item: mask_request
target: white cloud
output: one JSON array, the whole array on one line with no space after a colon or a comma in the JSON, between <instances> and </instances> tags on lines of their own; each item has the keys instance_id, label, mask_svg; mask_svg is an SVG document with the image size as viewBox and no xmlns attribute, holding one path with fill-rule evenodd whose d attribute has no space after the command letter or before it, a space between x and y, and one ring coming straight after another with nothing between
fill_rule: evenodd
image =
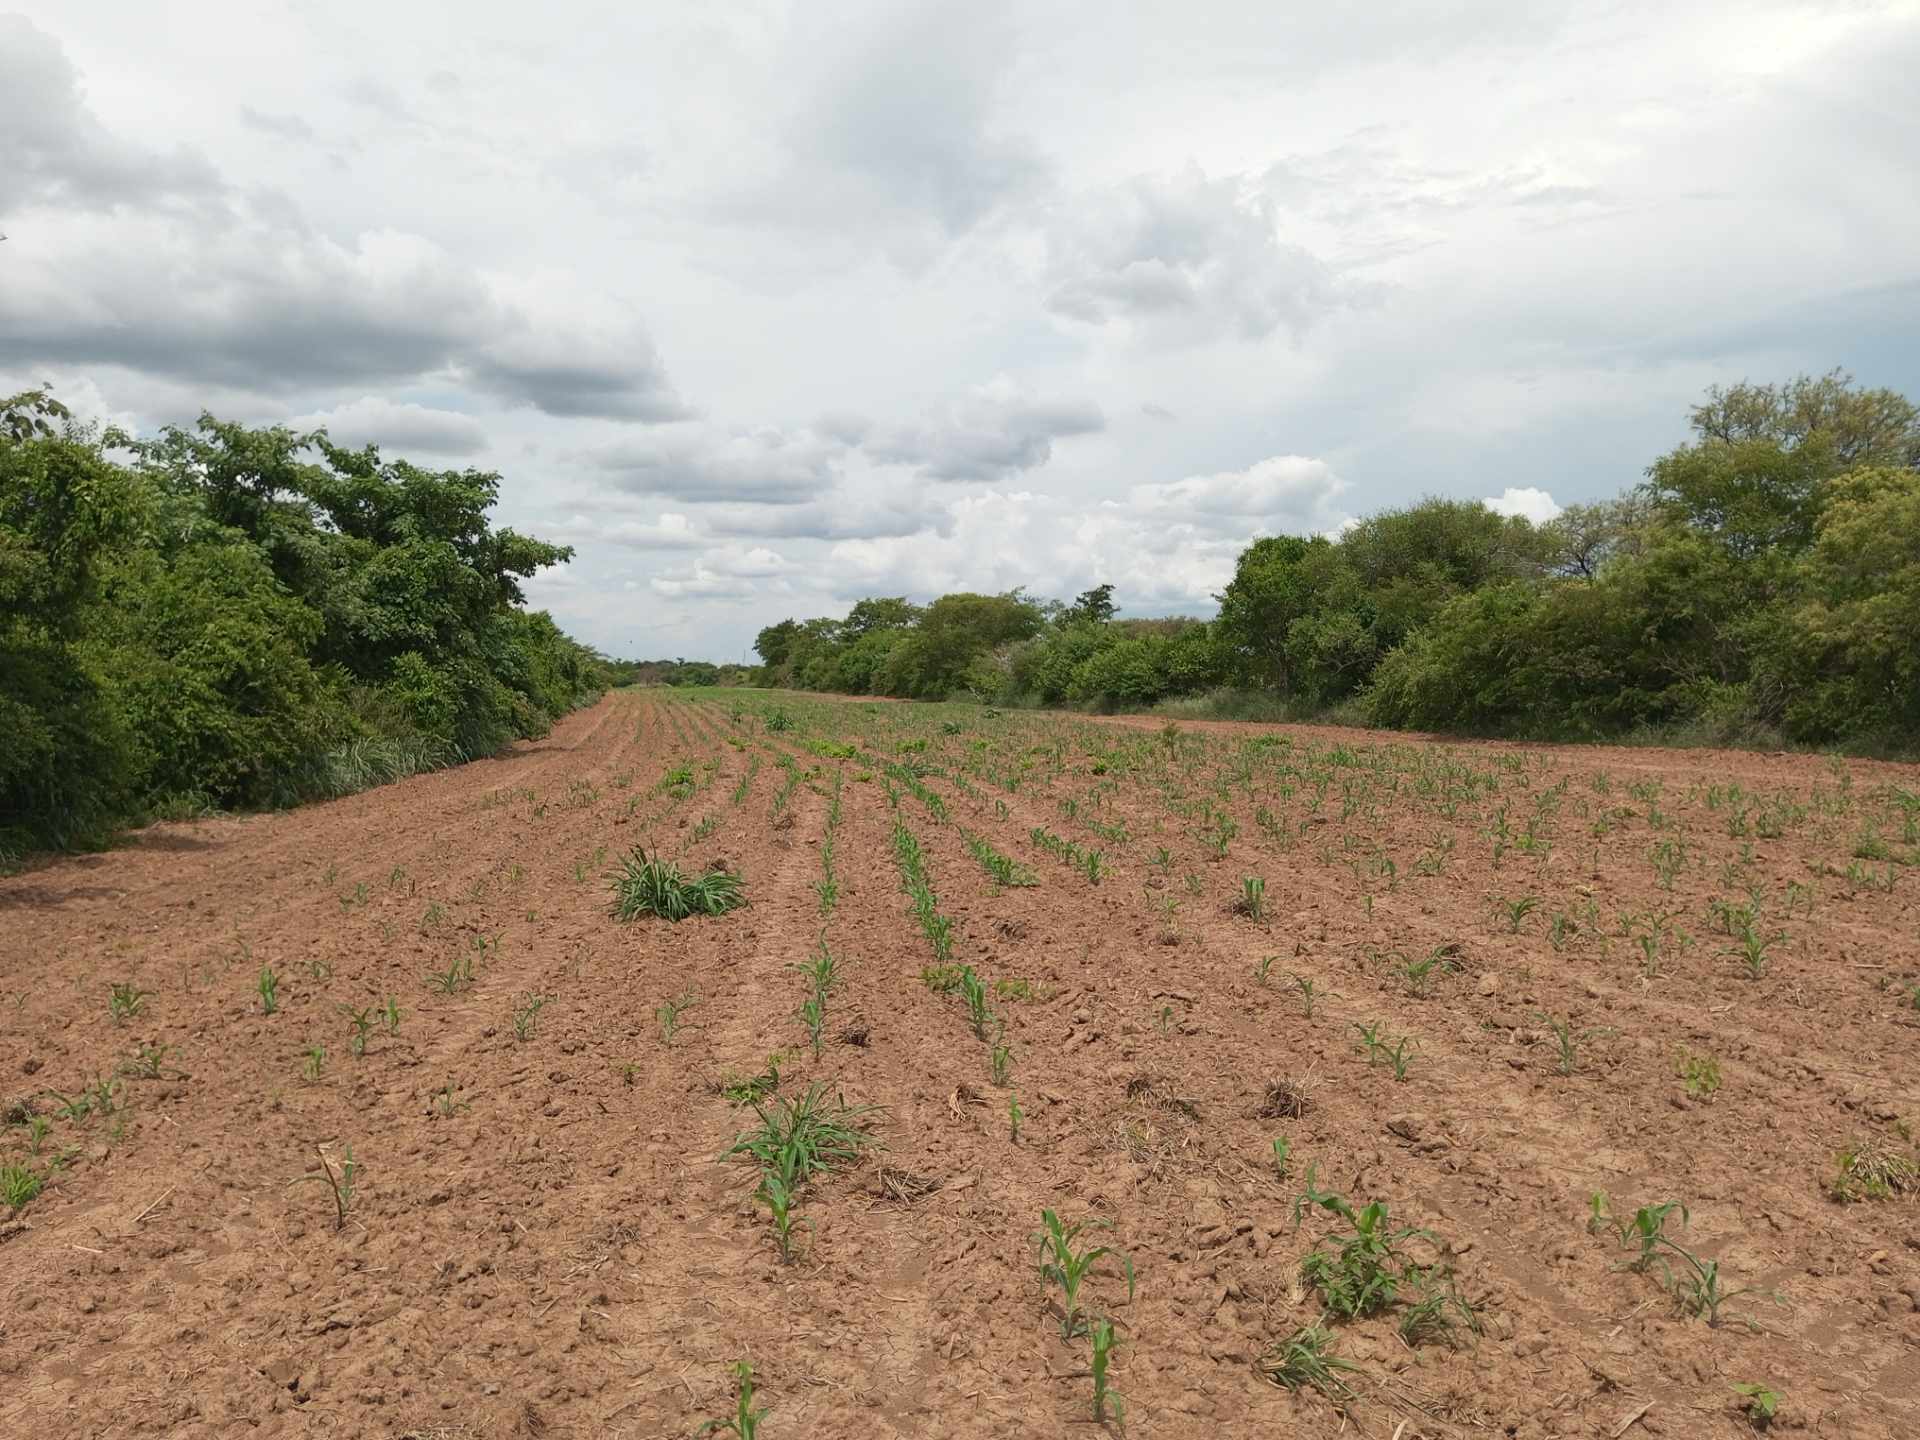
<instances>
[{"instance_id":1,"label":"white cloud","mask_svg":"<svg viewBox=\"0 0 1920 1440\"><path fill-rule=\"evenodd\" d=\"M367 396L327 409L292 417L284 423L298 431L325 428L334 443L354 449L376 443L388 458L406 459L411 452L424 451L446 456L464 457L480 454L487 446L485 431L471 415L407 402L397 403L381 397Z\"/></svg>"},{"instance_id":2,"label":"white cloud","mask_svg":"<svg viewBox=\"0 0 1920 1440\"><path fill-rule=\"evenodd\" d=\"M1532 487L1507 487L1499 497L1489 497L1482 502L1497 514L1512 517L1523 517L1535 524L1544 524L1561 514L1562 508L1547 491Z\"/></svg>"},{"instance_id":3,"label":"white cloud","mask_svg":"<svg viewBox=\"0 0 1920 1440\"><path fill-rule=\"evenodd\" d=\"M843 446L805 431L790 433L771 427L748 432L729 434L703 429L676 429L607 444L583 455L585 462L608 477L611 484L628 493L704 502L748 501L772 504L796 504L816 497L832 485Z\"/></svg>"},{"instance_id":4,"label":"white cloud","mask_svg":"<svg viewBox=\"0 0 1920 1440\"><path fill-rule=\"evenodd\" d=\"M123 424L325 417L338 436L500 467L503 521L578 545L575 565L535 593L603 649L734 655L759 626L873 589L1030 586L1064 595L1110 578L1134 606L1206 607L1241 544L1258 533L1336 531L1348 516L1439 492L1530 513L1615 492L1684 435L1686 407L1707 385L1847 365L1866 382L1919 393L1918 186L1920 19L1909 0L1596 6L1499 0L1341 12L1199 0L1180 8L1027 0L849 0L834 6L717 7L673 0L528 34L521 9L487 0L463 8L458 46L422 6L223 6L211 30L134 0L94 0L0 22L0 369L17 387L50 378L85 411ZM221 84L205 83L214 33Z\"/></svg>"},{"instance_id":5,"label":"white cloud","mask_svg":"<svg viewBox=\"0 0 1920 1440\"><path fill-rule=\"evenodd\" d=\"M1030 490L991 490L946 501L943 531L844 541L833 546L827 561L835 593L846 598L879 592L929 596L951 589L998 591L1024 585L1040 594L1066 596L1100 583L1113 582L1121 602L1136 607L1205 607L1231 576L1239 551L1262 534L1337 532L1349 518L1336 504L1346 485L1323 460L1282 455L1244 469L1133 488L1125 499L1089 507Z\"/></svg>"},{"instance_id":6,"label":"white cloud","mask_svg":"<svg viewBox=\"0 0 1920 1440\"><path fill-rule=\"evenodd\" d=\"M655 594L671 599L706 598L742 598L766 589L787 589L779 581L795 568L767 547L724 546L706 551L690 565L669 570L653 577L649 584Z\"/></svg>"},{"instance_id":7,"label":"white cloud","mask_svg":"<svg viewBox=\"0 0 1920 1440\"><path fill-rule=\"evenodd\" d=\"M1040 398L1004 376L964 394L941 413L922 421L883 429L863 441L864 449L876 460L913 466L930 479L954 481L990 481L1044 465L1051 459L1055 440L1097 433L1106 427L1100 407L1090 401Z\"/></svg>"},{"instance_id":8,"label":"white cloud","mask_svg":"<svg viewBox=\"0 0 1920 1440\"><path fill-rule=\"evenodd\" d=\"M1243 470L1191 477L1168 483L1133 486L1123 508L1135 515L1176 520L1229 533L1243 533L1250 524L1259 527L1259 533L1322 533L1339 529L1348 517L1334 507L1347 485L1324 460L1294 455L1270 457Z\"/></svg>"}]
</instances>

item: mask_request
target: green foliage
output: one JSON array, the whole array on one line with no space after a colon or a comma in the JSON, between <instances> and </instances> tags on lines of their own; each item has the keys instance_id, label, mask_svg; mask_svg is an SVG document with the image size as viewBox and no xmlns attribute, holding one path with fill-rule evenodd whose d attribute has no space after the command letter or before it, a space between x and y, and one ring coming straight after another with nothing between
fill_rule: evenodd
<instances>
[{"instance_id":1,"label":"green foliage","mask_svg":"<svg viewBox=\"0 0 1920 1440\"><path fill-rule=\"evenodd\" d=\"M1745 1400L1745 1409L1749 1419L1755 1428L1764 1428L1772 1422L1784 1397L1782 1393L1760 1383L1734 1383L1730 1388Z\"/></svg>"},{"instance_id":2,"label":"green foliage","mask_svg":"<svg viewBox=\"0 0 1920 1440\"><path fill-rule=\"evenodd\" d=\"M1043 1229L1034 1235L1038 1255L1041 1280L1058 1286L1063 1338L1072 1338L1088 1329L1081 1298L1082 1287L1102 1260L1110 1256L1118 1258L1127 1282L1128 1300L1132 1300L1136 1286L1131 1258L1107 1246L1080 1245L1079 1238L1087 1230L1108 1228L1108 1222L1088 1220L1066 1225L1052 1209L1042 1212Z\"/></svg>"},{"instance_id":3,"label":"green foliage","mask_svg":"<svg viewBox=\"0 0 1920 1440\"><path fill-rule=\"evenodd\" d=\"M615 919L626 921L649 915L677 922L695 915L720 916L747 903L740 878L722 869L711 870L689 880L674 862L659 856L649 857L637 846L623 860L613 882Z\"/></svg>"},{"instance_id":4,"label":"green foliage","mask_svg":"<svg viewBox=\"0 0 1920 1440\"><path fill-rule=\"evenodd\" d=\"M541 615L524 612L519 581L571 553L488 524L500 479L474 470L434 472L279 428L250 429L211 418L143 440L81 428L42 390L0 400L0 851L92 844L146 814L279 804L334 794L494 750L514 738L543 734L554 718L600 692L601 663Z\"/></svg>"},{"instance_id":5,"label":"green foliage","mask_svg":"<svg viewBox=\"0 0 1920 1440\"><path fill-rule=\"evenodd\" d=\"M1297 1228L1308 1205L1316 1206L1344 1220L1353 1233L1325 1236L1301 1262L1302 1281L1318 1292L1329 1313L1345 1319L1364 1318L1394 1304L1413 1269L1399 1252L1399 1245L1412 1238L1434 1239L1429 1232L1413 1227L1392 1227L1386 1202L1374 1201L1358 1211L1341 1195L1316 1189L1314 1168L1310 1164L1301 1195L1295 1200L1294 1217Z\"/></svg>"},{"instance_id":6,"label":"green foliage","mask_svg":"<svg viewBox=\"0 0 1920 1440\"><path fill-rule=\"evenodd\" d=\"M1337 1405L1344 1406L1356 1398L1353 1390L1340 1378L1343 1373L1358 1373L1362 1367L1334 1355L1336 1339L1332 1331L1322 1323L1317 1322L1300 1329L1278 1342L1261 1356L1258 1369L1274 1383L1289 1390L1312 1389Z\"/></svg>"},{"instance_id":7,"label":"green foliage","mask_svg":"<svg viewBox=\"0 0 1920 1440\"><path fill-rule=\"evenodd\" d=\"M739 1361L733 1368L736 1384L735 1413L730 1417L705 1421L695 1432L696 1436L728 1431L736 1436L736 1440L757 1440L759 1423L770 1411L770 1407L755 1408L754 1401L756 1390L753 1380L753 1367L748 1361Z\"/></svg>"}]
</instances>

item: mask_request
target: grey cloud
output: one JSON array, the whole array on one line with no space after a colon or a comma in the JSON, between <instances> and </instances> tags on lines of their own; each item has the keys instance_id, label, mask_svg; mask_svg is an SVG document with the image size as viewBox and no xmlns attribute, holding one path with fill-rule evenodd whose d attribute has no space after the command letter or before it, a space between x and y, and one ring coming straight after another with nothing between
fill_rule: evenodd
<instances>
[{"instance_id":1,"label":"grey cloud","mask_svg":"<svg viewBox=\"0 0 1920 1440\"><path fill-rule=\"evenodd\" d=\"M996 100L1015 64L1019 40L1005 0L963 6L940 0L882 5L865 23L853 24L831 7L799 7L788 45L812 63L779 76L798 96L780 128L779 162L761 183L731 190L713 208L723 219L808 227L845 234L857 215L882 226L891 221L920 222L949 237L964 233L1016 198L1038 192L1049 180L1049 168L1036 147L1022 136L999 133L992 124Z\"/></svg>"},{"instance_id":2,"label":"grey cloud","mask_svg":"<svg viewBox=\"0 0 1920 1440\"><path fill-rule=\"evenodd\" d=\"M1043 465L1051 458L1053 440L1103 431L1106 419L1098 406L1088 401L1053 401L1034 399L1005 387L991 387L975 392L936 420L882 430L864 444L865 453L882 462L916 466L928 478L952 481L987 481Z\"/></svg>"},{"instance_id":3,"label":"grey cloud","mask_svg":"<svg viewBox=\"0 0 1920 1440\"><path fill-rule=\"evenodd\" d=\"M201 160L153 155L106 132L81 102L78 78L55 43L19 18L0 17L0 132L13 136L23 162L0 171L0 213L23 202L56 201L62 207L31 228L18 227L7 248L8 283L0 292L0 365L110 365L162 376L278 394L302 385L375 385L449 372L466 374L477 389L555 416L657 422L688 416L652 343L636 323L597 329L575 324L543 294L522 307L468 265L415 235L371 230L346 245L316 230L283 192L234 192Z\"/></svg>"},{"instance_id":4,"label":"grey cloud","mask_svg":"<svg viewBox=\"0 0 1920 1440\"><path fill-rule=\"evenodd\" d=\"M657 423L686 419L693 413L675 393L660 359L649 342L636 335L624 355L609 356L599 363L567 358L567 343L559 337L528 342L511 341L496 345L467 360L462 367L473 384L511 402L530 405L544 413L561 418L591 417Z\"/></svg>"},{"instance_id":5,"label":"grey cloud","mask_svg":"<svg viewBox=\"0 0 1920 1440\"><path fill-rule=\"evenodd\" d=\"M826 499L788 506L752 505L722 505L702 510L701 519L713 535L733 538L839 540L867 537L903 537L926 532L945 534L951 527L951 513L919 488L892 485L864 490L842 489Z\"/></svg>"},{"instance_id":6,"label":"grey cloud","mask_svg":"<svg viewBox=\"0 0 1920 1440\"><path fill-rule=\"evenodd\" d=\"M1345 300L1332 268L1303 248L1281 240L1276 206L1265 193L1233 176L1211 181L1196 170L1173 177L1144 177L1084 199L1054 221L1049 234L1050 266L1054 278L1047 307L1064 318L1097 326L1119 321L1136 322L1161 338L1198 342L1231 335L1259 340L1282 328L1298 333Z\"/></svg>"},{"instance_id":7,"label":"grey cloud","mask_svg":"<svg viewBox=\"0 0 1920 1440\"><path fill-rule=\"evenodd\" d=\"M0 136L5 136L6 159L0 166L0 216L11 215L32 204L53 204L91 210L110 210L125 205L204 200L218 196L223 187L211 164L184 149L162 154L127 143L107 131L83 105L78 75L57 43L21 15L0 15Z\"/></svg>"},{"instance_id":8,"label":"grey cloud","mask_svg":"<svg viewBox=\"0 0 1920 1440\"><path fill-rule=\"evenodd\" d=\"M498 308L480 281L422 242L395 236L363 237L355 250L250 219L235 210L222 227L116 223L110 232L69 224L54 246L27 252L0 300L0 362L45 360L125 366L161 375L275 389L296 385L391 381L440 369L502 322Z\"/></svg>"},{"instance_id":9,"label":"grey cloud","mask_svg":"<svg viewBox=\"0 0 1920 1440\"><path fill-rule=\"evenodd\" d=\"M297 431L324 427L334 443L353 448L377 443L388 456L404 457L410 452L424 452L453 457L468 457L482 452L488 446L485 431L473 417L462 413L368 396L327 410L311 412L285 422Z\"/></svg>"},{"instance_id":10,"label":"grey cloud","mask_svg":"<svg viewBox=\"0 0 1920 1440\"><path fill-rule=\"evenodd\" d=\"M1004 6L924 3L896 7L885 24L872 30L833 80L814 137L824 157L875 182L891 200L934 215L949 232L963 232L1005 198L1032 187L1045 174L1042 161L1026 141L991 134L988 122L993 93L1004 80L1014 39Z\"/></svg>"},{"instance_id":11,"label":"grey cloud","mask_svg":"<svg viewBox=\"0 0 1920 1440\"><path fill-rule=\"evenodd\" d=\"M847 445L856 445L863 441L873 429L872 422L865 417L851 412L832 412L821 416L814 421L813 428L816 432Z\"/></svg>"},{"instance_id":12,"label":"grey cloud","mask_svg":"<svg viewBox=\"0 0 1920 1440\"><path fill-rule=\"evenodd\" d=\"M767 429L728 436L674 434L603 446L581 457L623 491L696 502L753 502L776 505L798 504L815 498L832 485L839 448L809 435L790 436L778 430Z\"/></svg>"},{"instance_id":13,"label":"grey cloud","mask_svg":"<svg viewBox=\"0 0 1920 1440\"><path fill-rule=\"evenodd\" d=\"M561 521L542 524L538 531L544 538L567 543L590 545L611 545L640 550L680 550L710 547L713 534L696 526L683 514L662 513L652 522L633 520L610 520L601 514L592 518L576 513Z\"/></svg>"},{"instance_id":14,"label":"grey cloud","mask_svg":"<svg viewBox=\"0 0 1920 1440\"><path fill-rule=\"evenodd\" d=\"M310 143L317 137L313 128L298 115L263 112L249 105L242 105L239 111L242 123L248 127L281 139Z\"/></svg>"}]
</instances>

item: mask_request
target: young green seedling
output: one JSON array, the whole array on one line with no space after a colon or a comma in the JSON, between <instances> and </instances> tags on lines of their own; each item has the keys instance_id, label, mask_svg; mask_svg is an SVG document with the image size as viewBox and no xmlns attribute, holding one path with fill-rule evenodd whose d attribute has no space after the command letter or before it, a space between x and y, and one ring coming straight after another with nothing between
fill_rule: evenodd
<instances>
[{"instance_id":1,"label":"young green seedling","mask_svg":"<svg viewBox=\"0 0 1920 1440\"><path fill-rule=\"evenodd\" d=\"M663 1044L671 1045L675 1034L681 1025L681 1016L697 1003L697 997L690 991L679 996L667 999L657 1007L654 1013L660 1028Z\"/></svg>"},{"instance_id":2,"label":"young green seedling","mask_svg":"<svg viewBox=\"0 0 1920 1440\"><path fill-rule=\"evenodd\" d=\"M1284 1182L1290 1171L1290 1142L1284 1138L1274 1138L1271 1143L1274 1162L1277 1177Z\"/></svg>"},{"instance_id":3,"label":"young green seedling","mask_svg":"<svg viewBox=\"0 0 1920 1440\"><path fill-rule=\"evenodd\" d=\"M1732 1390L1743 1398L1748 1419L1755 1429L1764 1429L1774 1420L1784 1395L1766 1385L1755 1383L1736 1383L1731 1386Z\"/></svg>"},{"instance_id":4,"label":"young green seedling","mask_svg":"<svg viewBox=\"0 0 1920 1440\"><path fill-rule=\"evenodd\" d=\"M315 1146L322 1172L301 1177L301 1181L326 1183L336 1204L336 1229L343 1229L354 1202L359 1167L350 1144L343 1147L343 1156L337 1168L321 1147Z\"/></svg>"},{"instance_id":5,"label":"young green seedling","mask_svg":"<svg viewBox=\"0 0 1920 1440\"><path fill-rule=\"evenodd\" d=\"M1124 1426L1124 1399L1111 1389L1108 1377L1111 1355L1116 1342L1114 1326L1108 1319L1094 1321L1090 1329L1093 1421L1097 1424L1105 1424L1110 1412L1115 1423Z\"/></svg>"},{"instance_id":6,"label":"young green seedling","mask_svg":"<svg viewBox=\"0 0 1920 1440\"><path fill-rule=\"evenodd\" d=\"M256 986L262 1005L264 1014L271 1015L275 1013L278 1007L277 991L278 978L269 965L261 970Z\"/></svg>"},{"instance_id":7,"label":"young green seedling","mask_svg":"<svg viewBox=\"0 0 1920 1440\"><path fill-rule=\"evenodd\" d=\"M1130 1257L1107 1246L1077 1248L1075 1243L1086 1230L1110 1228L1110 1222L1088 1220L1065 1225L1053 1210L1047 1209L1042 1213L1043 1229L1035 1234L1041 1278L1059 1285L1061 1294L1058 1306L1061 1316L1063 1337L1071 1339L1086 1330L1086 1320L1081 1310L1080 1291L1085 1281L1102 1258L1112 1256L1118 1259L1124 1271L1130 1302L1134 1295L1134 1269Z\"/></svg>"},{"instance_id":8,"label":"young green seedling","mask_svg":"<svg viewBox=\"0 0 1920 1440\"><path fill-rule=\"evenodd\" d=\"M742 1360L733 1367L736 1383L736 1403L734 1416L722 1419L709 1419L696 1430L695 1435L700 1436L721 1432L731 1432L739 1440L757 1440L759 1423L770 1411L771 1407L754 1408L755 1389L752 1364ZM790 728L792 722L776 727L769 718L767 729Z\"/></svg>"},{"instance_id":9,"label":"young green seedling","mask_svg":"<svg viewBox=\"0 0 1920 1440\"><path fill-rule=\"evenodd\" d=\"M112 1024L121 1025L139 1013L148 994L128 981L111 984L109 998L109 1012Z\"/></svg>"},{"instance_id":10,"label":"young green seedling","mask_svg":"<svg viewBox=\"0 0 1920 1440\"><path fill-rule=\"evenodd\" d=\"M538 1015L549 999L536 993L524 998L514 1011L512 1017L516 1038L523 1043L531 1039L535 1032Z\"/></svg>"},{"instance_id":11,"label":"young green seedling","mask_svg":"<svg viewBox=\"0 0 1920 1440\"><path fill-rule=\"evenodd\" d=\"M339 1008L348 1018L351 1031L349 1043L350 1052L357 1057L365 1056L368 1041L375 1024L375 1013L371 1007L357 1009L343 1004Z\"/></svg>"}]
</instances>

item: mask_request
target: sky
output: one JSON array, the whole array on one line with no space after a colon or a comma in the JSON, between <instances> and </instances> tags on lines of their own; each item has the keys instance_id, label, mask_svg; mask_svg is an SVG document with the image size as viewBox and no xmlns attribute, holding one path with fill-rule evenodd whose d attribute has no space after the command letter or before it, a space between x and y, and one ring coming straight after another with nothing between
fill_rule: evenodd
<instances>
[{"instance_id":1,"label":"sky","mask_svg":"<svg viewBox=\"0 0 1920 1440\"><path fill-rule=\"evenodd\" d=\"M47 380L78 413L144 432L199 415L300 426L432 467L498 470L501 522L577 549L528 589L572 633L613 655L746 659L756 630L783 617L840 614L857 596L1014 588L1061 598L1109 581L1124 614L1207 613L1242 547L1262 534L1335 532L1360 514L1438 494L1536 518L1621 491L1686 434L1686 410L1711 385L1844 369L1920 396L1920 4L1379 0L1371 4L850 3L600 4L139 3L103 0L8 15L0 4L0 394Z\"/></svg>"}]
</instances>

